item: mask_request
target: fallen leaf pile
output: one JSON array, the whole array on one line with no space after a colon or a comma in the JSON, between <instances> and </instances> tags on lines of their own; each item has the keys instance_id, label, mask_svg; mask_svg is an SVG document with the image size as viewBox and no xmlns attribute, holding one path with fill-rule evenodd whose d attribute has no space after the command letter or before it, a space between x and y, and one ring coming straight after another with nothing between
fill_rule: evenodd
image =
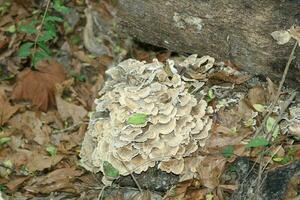
<instances>
[{"instance_id":1,"label":"fallen leaf pile","mask_svg":"<svg viewBox=\"0 0 300 200\"><path fill-rule=\"evenodd\" d=\"M65 80L65 73L61 65L54 60L47 60L45 61L43 60L38 62L35 70L28 68L24 70L18 74L16 84L12 96L16 99L22 99L31 100L34 105L41 110L46 111L48 107L55 104L55 84L60 83Z\"/></svg>"},{"instance_id":2,"label":"fallen leaf pile","mask_svg":"<svg viewBox=\"0 0 300 200\"><path fill-rule=\"evenodd\" d=\"M11 118L14 113L16 113L19 108L19 106L12 106L6 96L4 90L1 90L1 87L0 90L0 126L2 126Z\"/></svg>"}]
</instances>

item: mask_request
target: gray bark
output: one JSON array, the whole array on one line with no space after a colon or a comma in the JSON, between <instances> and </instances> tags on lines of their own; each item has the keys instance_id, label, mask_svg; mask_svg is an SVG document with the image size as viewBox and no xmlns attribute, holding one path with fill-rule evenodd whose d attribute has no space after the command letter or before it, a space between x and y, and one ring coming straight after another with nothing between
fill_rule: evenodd
<instances>
[{"instance_id":1,"label":"gray bark","mask_svg":"<svg viewBox=\"0 0 300 200\"><path fill-rule=\"evenodd\" d=\"M209 55L215 57L218 61L231 60L239 67L254 74L268 76L274 80L279 80L292 48L295 41L291 39L286 45L278 45L270 34L274 31L287 29L294 25L300 25L300 0L294 0L197 0L119 0L119 27L121 31L128 33L132 36L143 42L162 47L178 52L193 53L200 55ZM297 59L293 60L293 65L288 76L289 81L293 83L297 87L296 83L300 83L300 62L296 62L300 55L299 47L296 51Z\"/></svg>"}]
</instances>

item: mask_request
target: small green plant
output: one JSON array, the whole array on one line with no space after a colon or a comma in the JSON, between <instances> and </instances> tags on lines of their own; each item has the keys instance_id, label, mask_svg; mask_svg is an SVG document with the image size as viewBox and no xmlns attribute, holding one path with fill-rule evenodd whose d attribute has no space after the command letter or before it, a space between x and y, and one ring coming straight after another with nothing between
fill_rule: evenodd
<instances>
[{"instance_id":1,"label":"small green plant","mask_svg":"<svg viewBox=\"0 0 300 200\"><path fill-rule=\"evenodd\" d=\"M6 185L2 184L0 184L0 191L3 191L7 189Z\"/></svg>"},{"instance_id":2,"label":"small green plant","mask_svg":"<svg viewBox=\"0 0 300 200\"><path fill-rule=\"evenodd\" d=\"M227 158L230 158L234 153L234 147L232 145L228 145L224 147L222 151L222 155Z\"/></svg>"},{"instance_id":3,"label":"small green plant","mask_svg":"<svg viewBox=\"0 0 300 200\"><path fill-rule=\"evenodd\" d=\"M9 137L1 137L0 140L0 145L2 145L7 143L11 141L11 138Z\"/></svg>"},{"instance_id":4,"label":"small green plant","mask_svg":"<svg viewBox=\"0 0 300 200\"><path fill-rule=\"evenodd\" d=\"M9 7L11 6L11 2L9 0L5 0L7 1L2 2L0 6L0 16L2 16L9 11Z\"/></svg>"},{"instance_id":5,"label":"small green plant","mask_svg":"<svg viewBox=\"0 0 300 200\"><path fill-rule=\"evenodd\" d=\"M23 32L29 35L33 36L34 40L24 41L18 50L17 55L22 58L26 58L31 57L31 65L34 66L38 61L52 56L52 52L49 46L54 39L57 38L57 27L58 23L62 23L64 19L60 16L69 12L69 8L64 6L60 0L48 0L47 5L43 14L40 13L29 21L23 21L17 25L17 31Z\"/></svg>"},{"instance_id":6,"label":"small green plant","mask_svg":"<svg viewBox=\"0 0 300 200\"><path fill-rule=\"evenodd\" d=\"M214 90L210 88L208 91L206 98L206 101L209 102L213 100L214 98L215 100L216 95L215 97Z\"/></svg>"},{"instance_id":7,"label":"small green plant","mask_svg":"<svg viewBox=\"0 0 300 200\"><path fill-rule=\"evenodd\" d=\"M46 148L46 150L50 156L55 156L57 154L57 150L55 146L51 145L48 145Z\"/></svg>"},{"instance_id":8,"label":"small green plant","mask_svg":"<svg viewBox=\"0 0 300 200\"><path fill-rule=\"evenodd\" d=\"M259 137L252 138L246 146L246 148L254 148L263 146L267 146L269 143L267 139L263 137L259 136Z\"/></svg>"}]
</instances>

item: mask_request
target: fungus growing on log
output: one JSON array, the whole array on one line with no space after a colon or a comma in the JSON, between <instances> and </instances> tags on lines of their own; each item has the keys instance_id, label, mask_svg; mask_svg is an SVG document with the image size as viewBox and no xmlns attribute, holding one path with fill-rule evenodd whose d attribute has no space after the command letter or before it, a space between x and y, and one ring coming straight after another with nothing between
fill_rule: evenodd
<instances>
[{"instance_id":1,"label":"fungus growing on log","mask_svg":"<svg viewBox=\"0 0 300 200\"><path fill-rule=\"evenodd\" d=\"M109 162L114 168L118 170L120 175L127 175L132 172L139 173L145 171L150 167L157 166L160 170L177 174L181 174L184 169L184 158L189 156L204 144L209 135L209 130L211 129L212 121L207 113L207 102L202 98L196 98L194 94L189 92L189 86L191 86L191 82L200 82L192 77L184 77L178 74L177 70L175 69L173 60L168 60L166 65L156 60L148 64L132 59L121 62L118 66L111 68L106 72L109 77L104 86L99 93L100 98L95 100L96 106L96 111L92 114L87 132L82 147L81 153L82 163L85 168L94 172L103 171L103 162ZM194 72L203 73L213 67L214 59L207 56L198 59L196 55L192 55L184 61L177 65L186 69L187 74Z\"/></svg>"}]
</instances>

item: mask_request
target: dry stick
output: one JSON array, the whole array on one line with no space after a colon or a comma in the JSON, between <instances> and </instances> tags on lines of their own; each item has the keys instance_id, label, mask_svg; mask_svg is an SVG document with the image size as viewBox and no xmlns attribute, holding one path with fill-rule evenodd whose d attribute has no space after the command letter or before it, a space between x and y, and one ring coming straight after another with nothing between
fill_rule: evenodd
<instances>
[{"instance_id":1,"label":"dry stick","mask_svg":"<svg viewBox=\"0 0 300 200\"><path fill-rule=\"evenodd\" d=\"M284 112L288 107L291 103L295 97L296 96L296 92L293 92L292 94L287 101L286 100L281 108L281 109L280 113L275 122L271 130L268 134L267 137L269 142L270 142L272 138L272 134L275 129L276 126L279 122L283 118ZM261 180L261 176L263 172L266 168L269 163L273 157L277 152L279 150L279 146L276 151L273 154L266 164L263 167L262 162L261 158L262 159L263 158L262 154L259 158L260 158L261 161L260 162L259 175L257 179L255 180L258 182L257 187L259 189L261 187L264 180L265 179ZM264 147L263 152L265 152L265 148ZM257 194L258 196L258 191ZM266 178L265 176L264 178Z\"/></svg>"},{"instance_id":2,"label":"dry stick","mask_svg":"<svg viewBox=\"0 0 300 200\"><path fill-rule=\"evenodd\" d=\"M267 138L269 142L270 142L272 138L272 134L275 130L275 129L278 124L283 118L284 113L285 111L294 99L297 93L298 92L293 92L291 96L285 101L281 107L279 115L276 119L275 122L272 127L271 131L268 133L266 138Z\"/></svg>"},{"instance_id":3,"label":"dry stick","mask_svg":"<svg viewBox=\"0 0 300 200\"><path fill-rule=\"evenodd\" d=\"M47 13L48 12L51 0L48 0L47 2L46 9L45 9L43 17L39 28L38 33L35 39L34 46L34 55L36 52L37 46L37 42L41 34L43 26Z\"/></svg>"},{"instance_id":4,"label":"dry stick","mask_svg":"<svg viewBox=\"0 0 300 200\"><path fill-rule=\"evenodd\" d=\"M265 116L263 121L261 125L257 130L255 133L255 138L261 132L264 127L265 129L265 125L268 119L272 113L279 99L283 85L286 79L287 74L291 63L294 58L294 53L296 48L298 44L298 42L296 41L290 55L287 63L286 64L280 84L276 94L276 96L271 105L266 116ZM263 156L264 155L260 154L260 163L258 176L257 180L256 195L255 195L257 200L259 197L259 190L262 183L262 179L261 181L263 170L262 162L263 160ZM265 149L264 147L263 151L263 153Z\"/></svg>"},{"instance_id":5,"label":"dry stick","mask_svg":"<svg viewBox=\"0 0 300 200\"><path fill-rule=\"evenodd\" d=\"M101 190L97 198L97 200L102 200L102 197L107 186L104 186Z\"/></svg>"},{"instance_id":6,"label":"dry stick","mask_svg":"<svg viewBox=\"0 0 300 200\"><path fill-rule=\"evenodd\" d=\"M81 125L85 123L83 122L81 122L77 124L74 124L68 127L63 129L55 130L51 133L55 134L64 133L68 133L73 132L80 128Z\"/></svg>"},{"instance_id":7,"label":"dry stick","mask_svg":"<svg viewBox=\"0 0 300 200\"><path fill-rule=\"evenodd\" d=\"M122 164L130 174L133 180L137 186L140 192L143 193L143 191L141 187L136 179L133 174L132 172L131 174L131 172L122 160L121 162Z\"/></svg>"},{"instance_id":8,"label":"dry stick","mask_svg":"<svg viewBox=\"0 0 300 200\"><path fill-rule=\"evenodd\" d=\"M257 137L260 132L261 132L265 125L267 120L270 116L272 113L279 98L281 93L282 88L286 78L289 68L291 63L294 58L294 53L296 48L298 44L298 42L296 41L294 46L289 57L287 64L286 64L280 84L276 94L275 98L271 104L271 106L268 111L267 115L265 116L263 121L261 125L256 131L254 137Z\"/></svg>"}]
</instances>

